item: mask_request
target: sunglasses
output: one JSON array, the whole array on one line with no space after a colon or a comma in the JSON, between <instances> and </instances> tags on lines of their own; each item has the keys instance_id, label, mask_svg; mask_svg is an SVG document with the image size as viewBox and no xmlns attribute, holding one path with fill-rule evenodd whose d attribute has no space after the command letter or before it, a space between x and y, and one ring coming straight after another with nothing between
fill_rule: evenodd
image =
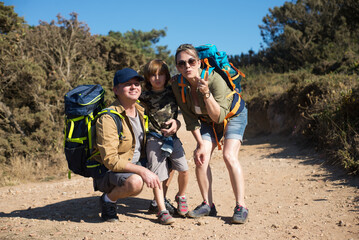
<instances>
[{"instance_id":1,"label":"sunglasses","mask_svg":"<svg viewBox=\"0 0 359 240\"><path fill-rule=\"evenodd\" d=\"M180 60L177 64L178 67L184 68L187 64L188 63L191 67L195 66L195 65L197 61L196 59L192 58L191 57L188 61Z\"/></svg>"},{"instance_id":2,"label":"sunglasses","mask_svg":"<svg viewBox=\"0 0 359 240\"><path fill-rule=\"evenodd\" d=\"M123 84L125 88L126 87L129 87L133 85L136 87L139 87L141 85L140 82L127 82Z\"/></svg>"}]
</instances>

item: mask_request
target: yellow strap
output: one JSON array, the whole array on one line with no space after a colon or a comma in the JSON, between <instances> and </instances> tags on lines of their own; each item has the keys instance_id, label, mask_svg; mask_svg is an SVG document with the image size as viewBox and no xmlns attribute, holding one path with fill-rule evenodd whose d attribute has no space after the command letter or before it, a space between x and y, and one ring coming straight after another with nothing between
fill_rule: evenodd
<instances>
[{"instance_id":1,"label":"yellow strap","mask_svg":"<svg viewBox=\"0 0 359 240\"><path fill-rule=\"evenodd\" d=\"M86 168L93 168L97 167L101 165L102 164L99 163L91 165L86 165Z\"/></svg>"},{"instance_id":2,"label":"yellow strap","mask_svg":"<svg viewBox=\"0 0 359 240\"><path fill-rule=\"evenodd\" d=\"M237 93L239 96L239 98L237 102L231 111L226 115L225 119L227 119L235 115L240 107L241 97L241 95Z\"/></svg>"},{"instance_id":3,"label":"yellow strap","mask_svg":"<svg viewBox=\"0 0 359 240\"><path fill-rule=\"evenodd\" d=\"M83 144L83 140L84 142L87 138L88 137L83 137L81 138L67 138L66 141L70 142L74 142L78 143Z\"/></svg>"},{"instance_id":4,"label":"yellow strap","mask_svg":"<svg viewBox=\"0 0 359 240\"><path fill-rule=\"evenodd\" d=\"M90 117L86 118L86 121L88 133L89 146L90 152L92 148L92 136L91 129L92 125L90 120L89 122L89 118ZM90 116L91 118L93 117L91 116Z\"/></svg>"},{"instance_id":5,"label":"yellow strap","mask_svg":"<svg viewBox=\"0 0 359 240\"><path fill-rule=\"evenodd\" d=\"M115 110L111 109L108 108L108 109L102 111L98 113L98 115L109 112L114 114L118 116L123 120L125 119L122 115ZM119 137L120 138L123 134L123 133L121 130ZM147 124L148 126L148 123ZM123 131L123 128L122 129Z\"/></svg>"},{"instance_id":6,"label":"yellow strap","mask_svg":"<svg viewBox=\"0 0 359 240\"><path fill-rule=\"evenodd\" d=\"M145 123L145 132L148 132L149 130L148 123L148 119L149 119L147 115L142 116L144 117Z\"/></svg>"},{"instance_id":7,"label":"yellow strap","mask_svg":"<svg viewBox=\"0 0 359 240\"><path fill-rule=\"evenodd\" d=\"M81 116L76 118L70 119L68 119L68 120L76 122L77 121L79 121L85 118L85 116Z\"/></svg>"},{"instance_id":8,"label":"yellow strap","mask_svg":"<svg viewBox=\"0 0 359 240\"><path fill-rule=\"evenodd\" d=\"M226 98L230 97L231 96L236 93L238 93L236 91L232 91L231 93L226 96Z\"/></svg>"},{"instance_id":9,"label":"yellow strap","mask_svg":"<svg viewBox=\"0 0 359 240\"><path fill-rule=\"evenodd\" d=\"M69 133L67 138L70 139L72 138L72 136L74 128L74 121L70 120L70 125L71 123Z\"/></svg>"},{"instance_id":10,"label":"yellow strap","mask_svg":"<svg viewBox=\"0 0 359 240\"><path fill-rule=\"evenodd\" d=\"M89 160L95 156L101 154L99 153L101 152L97 151L91 155L88 159Z\"/></svg>"},{"instance_id":11,"label":"yellow strap","mask_svg":"<svg viewBox=\"0 0 359 240\"><path fill-rule=\"evenodd\" d=\"M84 104L79 103L79 105L86 106L86 105L90 105L99 101L99 99L100 101L105 92L103 90L100 94L100 95L97 96L89 102Z\"/></svg>"}]
</instances>

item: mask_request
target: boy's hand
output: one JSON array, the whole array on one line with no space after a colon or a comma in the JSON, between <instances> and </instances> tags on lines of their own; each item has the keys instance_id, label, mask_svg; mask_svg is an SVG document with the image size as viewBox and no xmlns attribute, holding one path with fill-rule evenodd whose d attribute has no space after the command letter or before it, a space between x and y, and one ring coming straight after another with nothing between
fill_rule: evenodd
<instances>
[{"instance_id":1,"label":"boy's hand","mask_svg":"<svg viewBox=\"0 0 359 240\"><path fill-rule=\"evenodd\" d=\"M170 136L176 133L180 127L181 125L180 121L173 119L169 119L171 120L168 120L165 124L170 127L166 129L167 128L162 128L161 130L162 134L166 137Z\"/></svg>"}]
</instances>

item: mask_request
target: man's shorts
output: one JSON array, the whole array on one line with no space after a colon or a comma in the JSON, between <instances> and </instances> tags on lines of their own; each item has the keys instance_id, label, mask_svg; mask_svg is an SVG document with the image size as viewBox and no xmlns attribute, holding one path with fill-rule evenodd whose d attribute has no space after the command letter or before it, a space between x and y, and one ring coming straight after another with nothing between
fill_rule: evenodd
<instances>
[{"instance_id":1,"label":"man's shorts","mask_svg":"<svg viewBox=\"0 0 359 240\"><path fill-rule=\"evenodd\" d=\"M103 177L99 178L95 178L93 179L94 189L96 191L100 191L106 193L108 193L112 191L112 189L119 185L119 187L123 186L127 179L135 173L121 173L109 171L107 171Z\"/></svg>"},{"instance_id":2,"label":"man's shorts","mask_svg":"<svg viewBox=\"0 0 359 240\"><path fill-rule=\"evenodd\" d=\"M123 186L128 178L134 174L135 173L117 172L113 172L109 170L108 170L103 177L93 179L94 190L96 191L100 191L106 193L107 193L111 192L114 187L119 186L119 187ZM136 163L134 164L145 167L147 163L147 159L146 158L142 158Z\"/></svg>"},{"instance_id":3,"label":"man's shorts","mask_svg":"<svg viewBox=\"0 0 359 240\"><path fill-rule=\"evenodd\" d=\"M160 181L166 180L169 176L169 167L165 157L162 153L161 147L163 143L161 139L154 137L148 137L147 139L146 148L148 164L148 169L158 175ZM176 170L180 172L188 170L188 165L182 144L179 138L173 138L173 151L167 159L170 161L171 169Z\"/></svg>"},{"instance_id":4,"label":"man's shorts","mask_svg":"<svg viewBox=\"0 0 359 240\"><path fill-rule=\"evenodd\" d=\"M241 141L242 143L244 133L247 123L247 109L245 106L241 113L234 117L229 120L227 124L224 139L237 139ZM216 140L213 129L212 125L209 124L205 122L201 122L201 127L200 131L202 136L202 139L205 140L212 142L216 142ZM215 128L218 140L219 141L223 136L223 124L215 124Z\"/></svg>"}]
</instances>

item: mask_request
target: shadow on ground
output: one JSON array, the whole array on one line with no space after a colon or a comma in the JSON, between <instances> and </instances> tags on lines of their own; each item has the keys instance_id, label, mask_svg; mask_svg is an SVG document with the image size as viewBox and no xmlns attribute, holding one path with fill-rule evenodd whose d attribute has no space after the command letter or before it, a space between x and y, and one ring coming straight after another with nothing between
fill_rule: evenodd
<instances>
[{"instance_id":1,"label":"shadow on ground","mask_svg":"<svg viewBox=\"0 0 359 240\"><path fill-rule=\"evenodd\" d=\"M10 213L0 212L0 217L3 218L7 217L12 218L18 217L22 218L44 220L62 221L79 222L83 221L89 223L95 223L102 222L100 215L99 197L87 197L85 198L77 198L55 203L41 207L33 208L29 208L25 210L16 210ZM151 220L141 213L146 213L151 200L139 198L126 198L118 201L117 213L132 217L140 217L144 219Z\"/></svg>"}]
</instances>

